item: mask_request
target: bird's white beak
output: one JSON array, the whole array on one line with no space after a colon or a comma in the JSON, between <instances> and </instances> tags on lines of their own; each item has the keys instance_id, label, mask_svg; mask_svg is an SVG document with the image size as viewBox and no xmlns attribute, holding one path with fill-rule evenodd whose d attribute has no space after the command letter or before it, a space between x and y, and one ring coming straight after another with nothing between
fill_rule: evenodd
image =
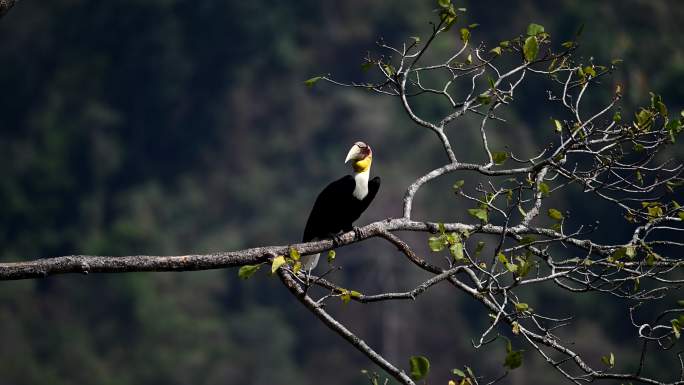
<instances>
[{"instance_id":1,"label":"bird's white beak","mask_svg":"<svg viewBox=\"0 0 684 385\"><path fill-rule=\"evenodd\" d=\"M346 157L345 162L346 163L351 160L358 160L362 159L366 156L365 155L362 150L359 146L355 144L351 148L348 153Z\"/></svg>"}]
</instances>

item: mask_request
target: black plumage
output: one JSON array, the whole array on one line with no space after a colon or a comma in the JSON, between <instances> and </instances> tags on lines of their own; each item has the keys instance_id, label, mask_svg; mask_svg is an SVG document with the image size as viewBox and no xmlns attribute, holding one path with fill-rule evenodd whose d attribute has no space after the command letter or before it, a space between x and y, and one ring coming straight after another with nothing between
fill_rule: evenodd
<instances>
[{"instance_id":1,"label":"black plumage","mask_svg":"<svg viewBox=\"0 0 684 385\"><path fill-rule=\"evenodd\" d=\"M313 206L303 234L303 242L332 237L340 233L353 230L353 224L367 208L378 192L380 185L380 177L376 176L368 181L368 193L361 201L352 195L356 186L356 182L353 176L347 175L329 184L318 196Z\"/></svg>"}]
</instances>

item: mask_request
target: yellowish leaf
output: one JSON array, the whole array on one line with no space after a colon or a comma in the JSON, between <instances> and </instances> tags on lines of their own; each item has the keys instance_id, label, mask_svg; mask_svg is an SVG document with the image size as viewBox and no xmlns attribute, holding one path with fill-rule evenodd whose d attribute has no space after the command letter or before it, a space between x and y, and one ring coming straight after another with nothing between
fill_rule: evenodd
<instances>
[{"instance_id":1,"label":"yellowish leaf","mask_svg":"<svg viewBox=\"0 0 684 385\"><path fill-rule=\"evenodd\" d=\"M271 270L274 274L277 270L279 268L286 263L285 257L283 256L277 256L277 257L273 259Z\"/></svg>"}]
</instances>

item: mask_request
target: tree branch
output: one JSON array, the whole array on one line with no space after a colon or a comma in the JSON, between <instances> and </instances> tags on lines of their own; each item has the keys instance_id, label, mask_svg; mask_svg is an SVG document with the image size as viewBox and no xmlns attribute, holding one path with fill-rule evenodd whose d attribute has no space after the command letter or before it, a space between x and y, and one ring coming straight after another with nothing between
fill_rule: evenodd
<instances>
[{"instance_id":1,"label":"tree branch","mask_svg":"<svg viewBox=\"0 0 684 385\"><path fill-rule=\"evenodd\" d=\"M309 310L315 315L327 326L346 340L353 346L397 380L401 383L407 385L415 385L414 381L405 373L397 368L376 352L364 341L350 331L342 324L325 311L321 305L308 296L304 290L295 280L289 272L282 268L277 271L281 279L290 292Z\"/></svg>"},{"instance_id":2,"label":"tree branch","mask_svg":"<svg viewBox=\"0 0 684 385\"><path fill-rule=\"evenodd\" d=\"M7 14L11 8L15 5L16 1L17 0L0 0L0 18L1 18Z\"/></svg>"},{"instance_id":3,"label":"tree branch","mask_svg":"<svg viewBox=\"0 0 684 385\"><path fill-rule=\"evenodd\" d=\"M38 278L61 274L78 273L108 273L180 271L208 270L262 263L277 255L287 255L291 247L296 249L302 254L313 254L333 249L334 245L331 239L287 245L259 247L228 252L192 255L172 256L108 256L78 255L54 257L18 262L10 262L0 263L0 280L12 280ZM397 218L378 221L359 228L359 239L352 230L339 236L338 245L342 246L379 236L387 239L401 249L403 242L388 232L401 231L437 232L438 223L413 221L405 218ZM608 253L612 246L599 244L583 239L566 237L552 230L521 226L511 227L504 231L504 227L489 224L481 225L458 223L444 223L445 228L450 231L458 231L479 232L485 234L504 234L514 238L529 234L563 238L564 242L583 249ZM414 263L433 272L442 272L416 256Z\"/></svg>"}]
</instances>

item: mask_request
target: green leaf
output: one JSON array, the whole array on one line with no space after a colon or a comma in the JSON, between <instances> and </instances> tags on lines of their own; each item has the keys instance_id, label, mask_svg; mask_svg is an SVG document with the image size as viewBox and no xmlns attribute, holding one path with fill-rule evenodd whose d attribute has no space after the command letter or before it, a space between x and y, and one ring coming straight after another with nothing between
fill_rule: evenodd
<instances>
[{"instance_id":1,"label":"green leaf","mask_svg":"<svg viewBox=\"0 0 684 385\"><path fill-rule=\"evenodd\" d=\"M644 184L644 178L642 174L641 176L641 171L637 170L636 175L635 174L637 182L642 185Z\"/></svg>"},{"instance_id":2,"label":"green leaf","mask_svg":"<svg viewBox=\"0 0 684 385\"><path fill-rule=\"evenodd\" d=\"M625 249L625 254L628 258L633 259L636 255L636 247L634 246L627 246Z\"/></svg>"},{"instance_id":3,"label":"green leaf","mask_svg":"<svg viewBox=\"0 0 684 385\"><path fill-rule=\"evenodd\" d=\"M539 190L542 194L544 196L548 196L550 193L550 187L545 183L543 182L539 184Z\"/></svg>"},{"instance_id":4,"label":"green leaf","mask_svg":"<svg viewBox=\"0 0 684 385\"><path fill-rule=\"evenodd\" d=\"M658 101L656 104L656 107L659 113L662 117L667 117L668 115L668 111L666 106L662 101Z\"/></svg>"},{"instance_id":5,"label":"green leaf","mask_svg":"<svg viewBox=\"0 0 684 385\"><path fill-rule=\"evenodd\" d=\"M642 108L639 112L635 114L635 120L634 124L637 129L646 131L650 131L653 124L654 118L654 113L646 109Z\"/></svg>"},{"instance_id":6,"label":"green leaf","mask_svg":"<svg viewBox=\"0 0 684 385\"><path fill-rule=\"evenodd\" d=\"M524 312L530 310L529 306L527 303L517 302L519 303L515 303L515 307L518 312Z\"/></svg>"},{"instance_id":7,"label":"green leaf","mask_svg":"<svg viewBox=\"0 0 684 385\"><path fill-rule=\"evenodd\" d=\"M504 366L511 370L515 369L521 366L522 364L522 355L523 351L521 350L510 350L506 355L504 363Z\"/></svg>"},{"instance_id":8,"label":"green leaf","mask_svg":"<svg viewBox=\"0 0 684 385\"><path fill-rule=\"evenodd\" d=\"M553 208L549 208L547 214L548 212L548 216L553 219L559 221L563 219L564 217L562 213L558 210Z\"/></svg>"},{"instance_id":9,"label":"green leaf","mask_svg":"<svg viewBox=\"0 0 684 385\"><path fill-rule=\"evenodd\" d=\"M396 72L394 67L390 64L387 64L383 65L383 67L385 70L388 76L393 76L395 73Z\"/></svg>"},{"instance_id":10,"label":"green leaf","mask_svg":"<svg viewBox=\"0 0 684 385\"><path fill-rule=\"evenodd\" d=\"M672 319L671 322L673 331L676 339L679 339L681 336L681 326L678 319Z\"/></svg>"},{"instance_id":11,"label":"green leaf","mask_svg":"<svg viewBox=\"0 0 684 385\"><path fill-rule=\"evenodd\" d=\"M494 79L488 76L487 79L489 85L492 90L492 91L496 91L496 88Z\"/></svg>"},{"instance_id":12,"label":"green leaf","mask_svg":"<svg viewBox=\"0 0 684 385\"><path fill-rule=\"evenodd\" d=\"M440 234L444 235L446 232L446 228L444 224L444 223L439 222L441 223L438 223L438 230Z\"/></svg>"},{"instance_id":13,"label":"green leaf","mask_svg":"<svg viewBox=\"0 0 684 385\"><path fill-rule=\"evenodd\" d=\"M348 290L344 290L341 294L340 298L344 304L348 304L351 300L351 292Z\"/></svg>"},{"instance_id":14,"label":"green leaf","mask_svg":"<svg viewBox=\"0 0 684 385\"><path fill-rule=\"evenodd\" d=\"M608 259L609 262L614 262L619 260L626 256L626 248L618 248L612 253Z\"/></svg>"},{"instance_id":15,"label":"green leaf","mask_svg":"<svg viewBox=\"0 0 684 385\"><path fill-rule=\"evenodd\" d=\"M317 82L323 78L322 76L316 76L305 81L304 83L307 87L311 87Z\"/></svg>"},{"instance_id":16,"label":"green leaf","mask_svg":"<svg viewBox=\"0 0 684 385\"><path fill-rule=\"evenodd\" d=\"M678 306L684 307L684 300L678 300L677 303Z\"/></svg>"},{"instance_id":17,"label":"green leaf","mask_svg":"<svg viewBox=\"0 0 684 385\"><path fill-rule=\"evenodd\" d=\"M528 25L527 30L527 35L530 36L535 36L543 32L545 32L545 30L543 26L535 23L532 23Z\"/></svg>"},{"instance_id":18,"label":"green leaf","mask_svg":"<svg viewBox=\"0 0 684 385\"><path fill-rule=\"evenodd\" d=\"M245 265L239 268L238 274L239 278L243 279L247 279L249 278L258 271L261 266L261 264L256 264L258 265Z\"/></svg>"},{"instance_id":19,"label":"green leaf","mask_svg":"<svg viewBox=\"0 0 684 385\"><path fill-rule=\"evenodd\" d=\"M488 214L486 209L478 208L474 208L476 209L468 209L468 213L472 216L484 222L487 222L488 218Z\"/></svg>"},{"instance_id":20,"label":"green leaf","mask_svg":"<svg viewBox=\"0 0 684 385\"><path fill-rule=\"evenodd\" d=\"M502 47L498 46L490 50L491 53L493 53L498 56L502 54Z\"/></svg>"},{"instance_id":21,"label":"green leaf","mask_svg":"<svg viewBox=\"0 0 684 385\"><path fill-rule=\"evenodd\" d=\"M482 105L487 105L491 103L491 95L490 95L487 93L483 93L479 95L478 95L477 99L479 103L484 104Z\"/></svg>"},{"instance_id":22,"label":"green leaf","mask_svg":"<svg viewBox=\"0 0 684 385\"><path fill-rule=\"evenodd\" d=\"M527 62L531 62L535 60L537 56L539 51L539 47L537 39L535 36L529 36L525 41L523 48L524 57Z\"/></svg>"},{"instance_id":23,"label":"green leaf","mask_svg":"<svg viewBox=\"0 0 684 385\"><path fill-rule=\"evenodd\" d=\"M277 270L279 268L286 263L285 257L283 256L278 256L272 260L271 273L275 273Z\"/></svg>"},{"instance_id":24,"label":"green leaf","mask_svg":"<svg viewBox=\"0 0 684 385\"><path fill-rule=\"evenodd\" d=\"M328 252L327 259L327 260L329 264L333 262L334 261L336 257L336 253L335 250L331 250Z\"/></svg>"},{"instance_id":25,"label":"green leaf","mask_svg":"<svg viewBox=\"0 0 684 385\"><path fill-rule=\"evenodd\" d=\"M499 252L497 255L497 258L499 262L504 263L502 264L508 263L508 260L504 253Z\"/></svg>"},{"instance_id":26,"label":"green leaf","mask_svg":"<svg viewBox=\"0 0 684 385\"><path fill-rule=\"evenodd\" d=\"M459 242L450 246L450 251L452 255L456 261L464 259L464 252L463 243Z\"/></svg>"},{"instance_id":27,"label":"green leaf","mask_svg":"<svg viewBox=\"0 0 684 385\"><path fill-rule=\"evenodd\" d=\"M455 182L453 186L453 189L457 191L461 189L462 188L464 184L464 180L459 180Z\"/></svg>"},{"instance_id":28,"label":"green leaf","mask_svg":"<svg viewBox=\"0 0 684 385\"><path fill-rule=\"evenodd\" d=\"M613 116L613 121L617 123L619 123L622 119L621 112L618 110L617 112L616 110Z\"/></svg>"},{"instance_id":29,"label":"green leaf","mask_svg":"<svg viewBox=\"0 0 684 385\"><path fill-rule=\"evenodd\" d=\"M466 374L462 371L459 369L455 369L457 368L451 370L453 374L463 378L466 377Z\"/></svg>"},{"instance_id":30,"label":"green leaf","mask_svg":"<svg viewBox=\"0 0 684 385\"><path fill-rule=\"evenodd\" d=\"M492 153L492 158L495 164L500 165L504 163L508 158L509 156L507 152L503 151L500 151Z\"/></svg>"},{"instance_id":31,"label":"green leaf","mask_svg":"<svg viewBox=\"0 0 684 385\"><path fill-rule=\"evenodd\" d=\"M444 238L440 236L440 237L433 236L428 238L428 245L431 251L433 252L437 252L441 251L445 248L446 244L445 240Z\"/></svg>"},{"instance_id":32,"label":"green leaf","mask_svg":"<svg viewBox=\"0 0 684 385\"><path fill-rule=\"evenodd\" d=\"M364 295L363 294L357 291L351 290L349 293L352 298L360 298Z\"/></svg>"},{"instance_id":33,"label":"green leaf","mask_svg":"<svg viewBox=\"0 0 684 385\"><path fill-rule=\"evenodd\" d=\"M677 142L676 141L676 137L681 133L684 128L684 124L682 121L673 119L673 120L668 121L665 126L665 128L668 132L670 136L670 141L673 143Z\"/></svg>"},{"instance_id":34,"label":"green leaf","mask_svg":"<svg viewBox=\"0 0 684 385\"><path fill-rule=\"evenodd\" d=\"M299 261L301 256L297 249L293 247L291 247L289 251L289 255L291 259L295 261Z\"/></svg>"},{"instance_id":35,"label":"green leaf","mask_svg":"<svg viewBox=\"0 0 684 385\"><path fill-rule=\"evenodd\" d=\"M524 277L527 275L534 264L532 262L528 261L526 257L519 256L515 259L519 261L517 272L517 273L519 277Z\"/></svg>"},{"instance_id":36,"label":"green leaf","mask_svg":"<svg viewBox=\"0 0 684 385\"><path fill-rule=\"evenodd\" d=\"M443 9L440 13L440 17L443 22L444 27L444 31L448 31L456 22L457 20L457 16L456 12L453 8L453 6L449 6L448 8Z\"/></svg>"},{"instance_id":37,"label":"green leaf","mask_svg":"<svg viewBox=\"0 0 684 385\"><path fill-rule=\"evenodd\" d=\"M661 206L649 206L647 209L649 217L651 218L655 218L662 217L664 214Z\"/></svg>"},{"instance_id":38,"label":"green leaf","mask_svg":"<svg viewBox=\"0 0 684 385\"><path fill-rule=\"evenodd\" d=\"M504 264L507 270L513 273L517 273L518 271L518 265L509 262L505 262Z\"/></svg>"},{"instance_id":39,"label":"green leaf","mask_svg":"<svg viewBox=\"0 0 684 385\"><path fill-rule=\"evenodd\" d=\"M592 77L596 77L596 73L593 67L589 66L587 66L584 68L584 72L586 75L590 75Z\"/></svg>"},{"instance_id":40,"label":"green leaf","mask_svg":"<svg viewBox=\"0 0 684 385\"><path fill-rule=\"evenodd\" d=\"M532 236L529 235L524 237L519 241L522 244L530 244L534 242L535 242L535 238Z\"/></svg>"},{"instance_id":41,"label":"green leaf","mask_svg":"<svg viewBox=\"0 0 684 385\"><path fill-rule=\"evenodd\" d=\"M561 131L562 133L562 124L559 120L555 119L552 121L554 121L555 127L555 131L560 133Z\"/></svg>"},{"instance_id":42,"label":"green leaf","mask_svg":"<svg viewBox=\"0 0 684 385\"><path fill-rule=\"evenodd\" d=\"M469 43L468 42L470 38L470 30L467 28L461 28L460 31L460 36L461 40L465 43Z\"/></svg>"},{"instance_id":43,"label":"green leaf","mask_svg":"<svg viewBox=\"0 0 684 385\"><path fill-rule=\"evenodd\" d=\"M451 4L451 0L438 0L438 5L443 8L449 8Z\"/></svg>"},{"instance_id":44,"label":"green leaf","mask_svg":"<svg viewBox=\"0 0 684 385\"><path fill-rule=\"evenodd\" d=\"M424 378L428 375L430 367L430 362L426 357L422 356L412 356L409 361L410 367L410 374L412 379L416 381L420 380Z\"/></svg>"},{"instance_id":45,"label":"green leaf","mask_svg":"<svg viewBox=\"0 0 684 385\"><path fill-rule=\"evenodd\" d=\"M615 365L615 357L613 353L611 352L609 355L603 356L602 355L601 360L605 365L611 367L609 368L613 368Z\"/></svg>"}]
</instances>

